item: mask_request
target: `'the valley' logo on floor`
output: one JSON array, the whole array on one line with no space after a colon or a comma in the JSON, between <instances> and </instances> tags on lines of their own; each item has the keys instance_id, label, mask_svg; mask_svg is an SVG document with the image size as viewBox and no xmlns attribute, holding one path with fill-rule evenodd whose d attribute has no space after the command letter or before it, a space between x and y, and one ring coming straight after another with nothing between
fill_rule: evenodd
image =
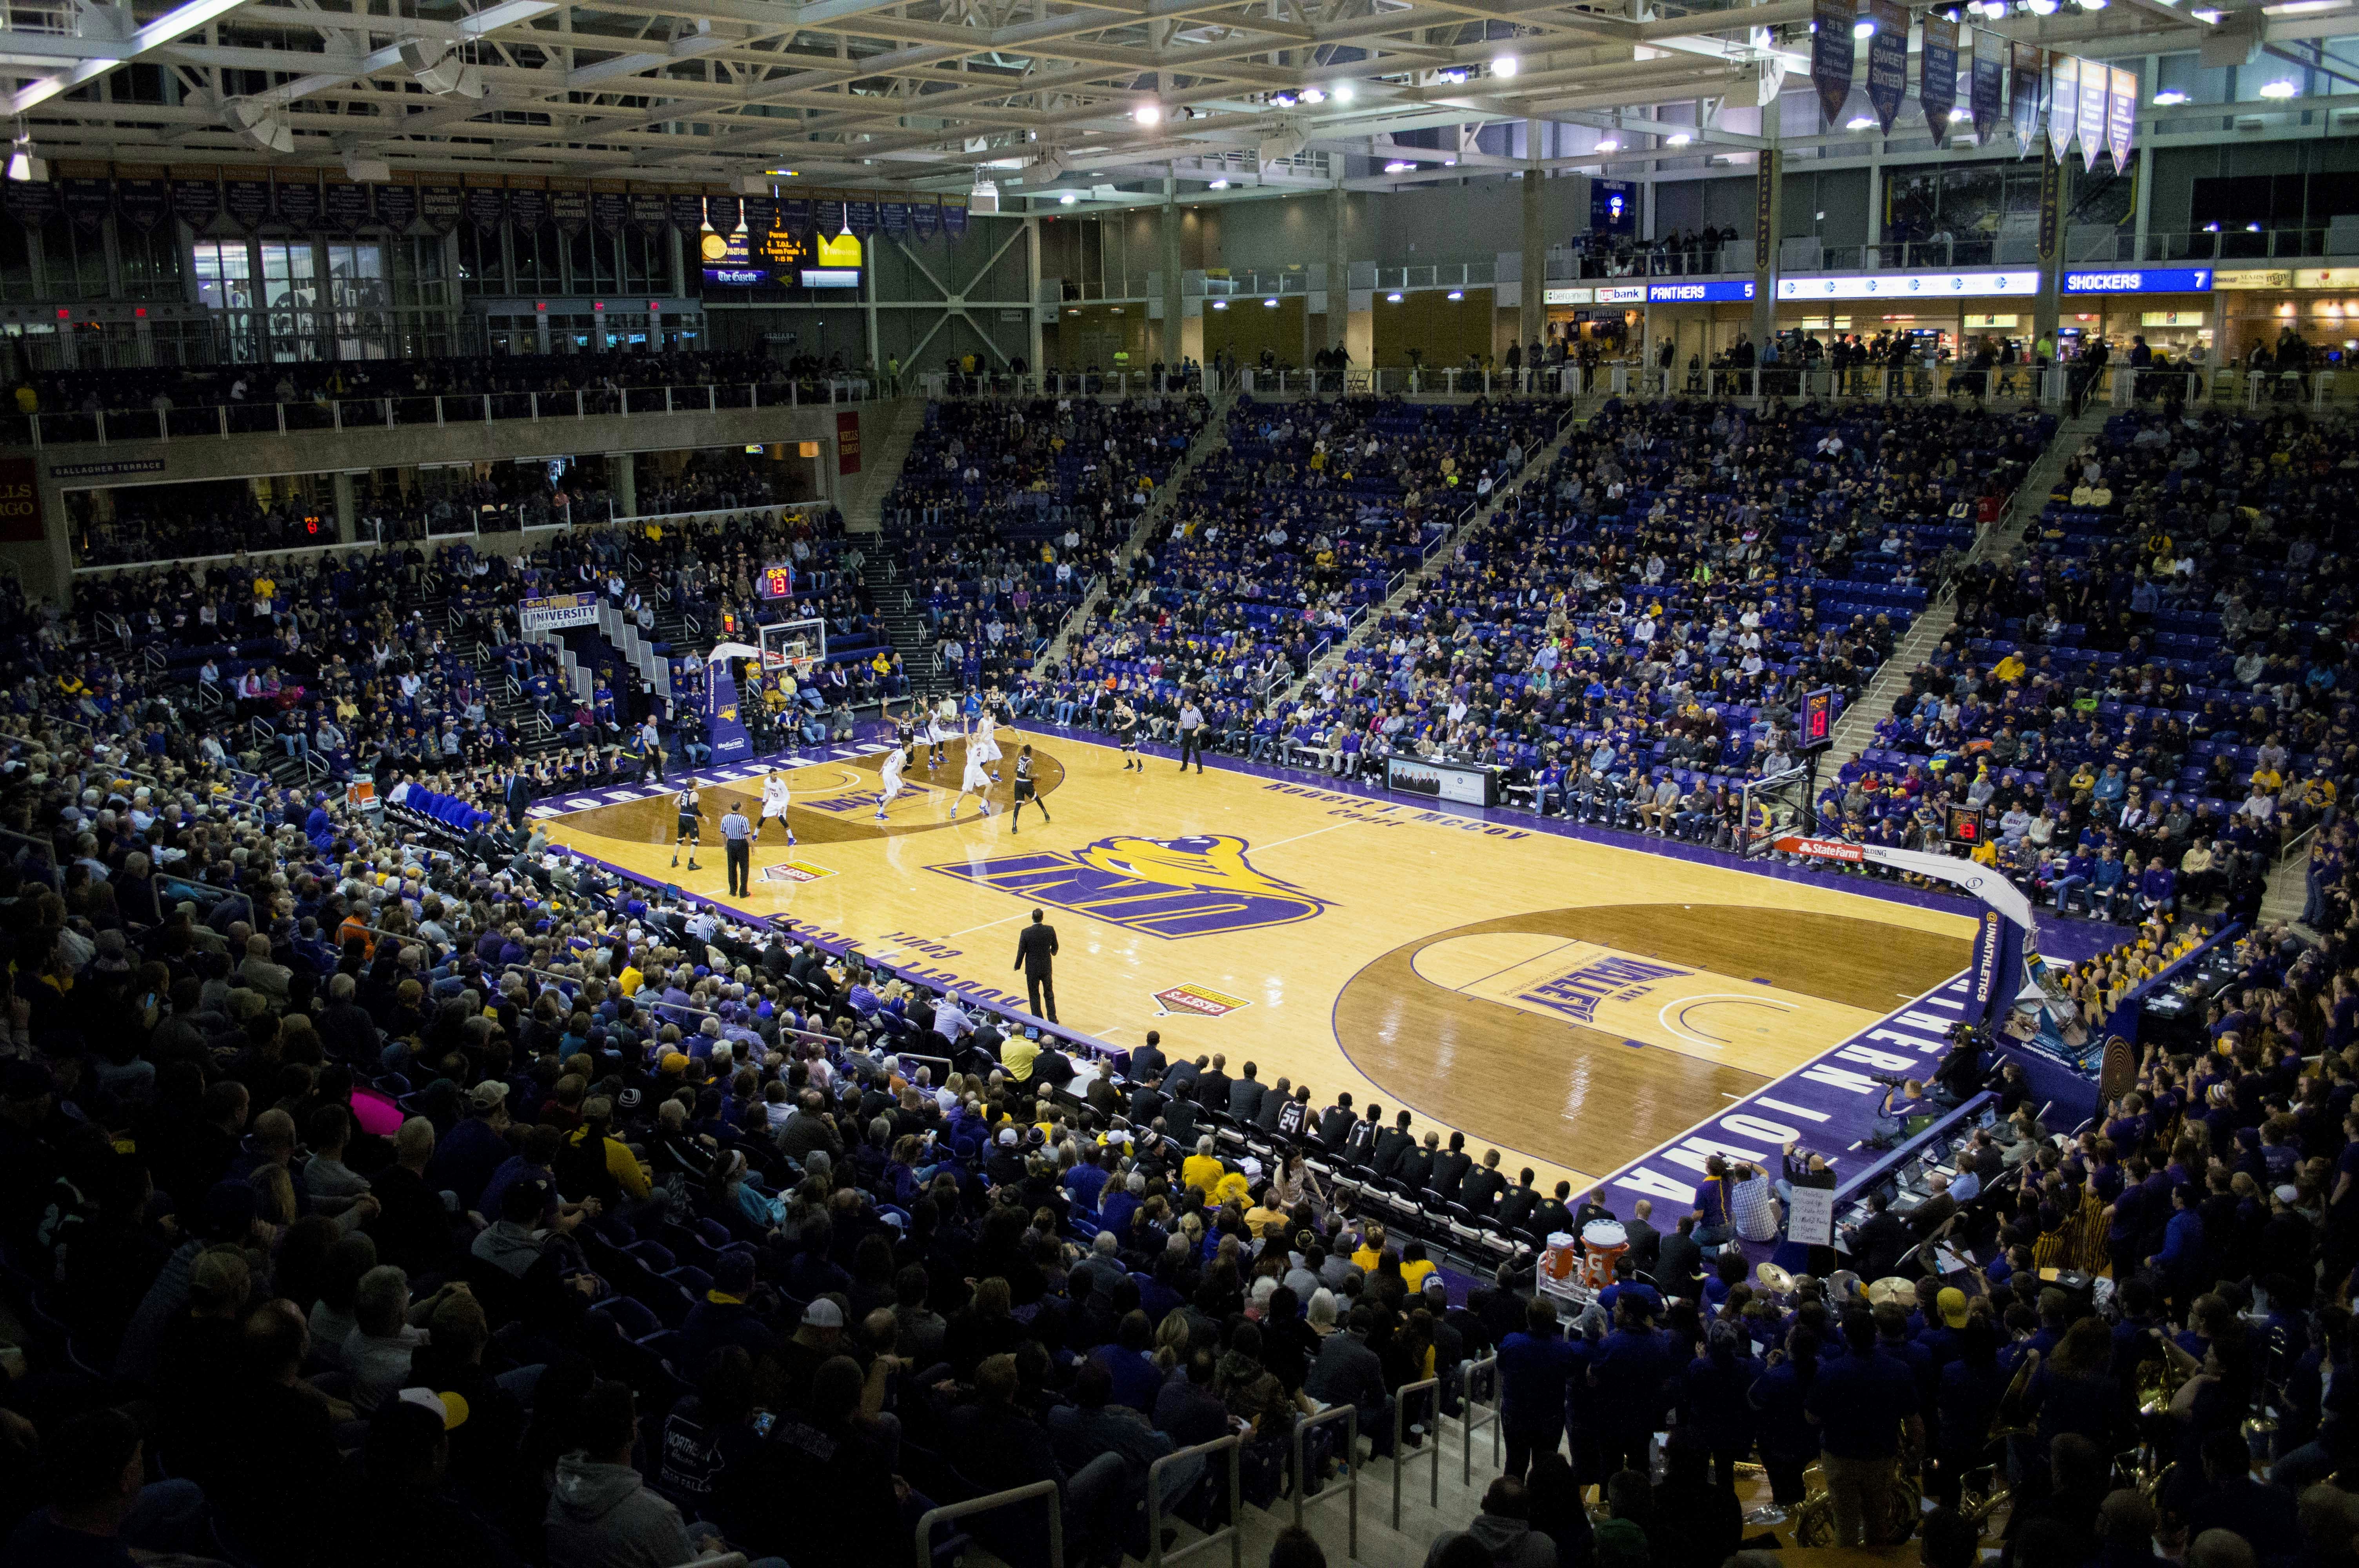
<instances>
[{"instance_id":1,"label":"'the valley' logo on floor","mask_svg":"<svg viewBox=\"0 0 2359 1568\"><path fill-rule=\"evenodd\" d=\"M799 860L789 860L785 862L763 867L760 871L760 880L793 883L806 883L837 874L830 869Z\"/></svg>"},{"instance_id":2,"label":"'the valley' logo on floor","mask_svg":"<svg viewBox=\"0 0 2359 1568\"><path fill-rule=\"evenodd\" d=\"M929 870L1169 940L1296 923L1321 914L1332 903L1252 867L1247 859L1248 840L1232 835L1199 835L1161 840L1120 834L1094 841L1075 851L1052 851L935 865Z\"/></svg>"}]
</instances>

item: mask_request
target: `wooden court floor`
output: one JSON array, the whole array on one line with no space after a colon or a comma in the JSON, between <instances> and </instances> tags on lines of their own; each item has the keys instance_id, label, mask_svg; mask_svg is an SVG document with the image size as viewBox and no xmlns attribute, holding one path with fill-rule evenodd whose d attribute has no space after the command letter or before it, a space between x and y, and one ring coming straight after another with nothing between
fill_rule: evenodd
<instances>
[{"instance_id":1,"label":"wooden court floor","mask_svg":"<svg viewBox=\"0 0 2359 1568\"><path fill-rule=\"evenodd\" d=\"M1452 815L1406 800L1384 802L1217 769L1180 774L1169 758L1125 773L1114 750L1058 735L1034 740L1049 821L1028 806L1016 831L1006 781L992 791L993 815L949 816L962 766L962 742L932 771L921 751L884 824L874 820L882 753L793 770L795 849L770 825L756 847L751 896L726 901L1023 1005L1024 981L1012 970L1016 933L1036 905L1060 931L1059 1018L1122 1046L1158 1028L1170 1054L1212 1053L1310 1086L1322 1106L1341 1089L1470 1141L1553 1178L1592 1179L1636 1157L1964 967L1973 926L1959 915ZM718 899L726 892L717 820L735 802L756 813L760 782L704 787L702 870L670 869L675 815L670 796L577 811L549 820L554 838L584 852ZM1004 782L1025 736L1002 731Z\"/></svg>"}]
</instances>

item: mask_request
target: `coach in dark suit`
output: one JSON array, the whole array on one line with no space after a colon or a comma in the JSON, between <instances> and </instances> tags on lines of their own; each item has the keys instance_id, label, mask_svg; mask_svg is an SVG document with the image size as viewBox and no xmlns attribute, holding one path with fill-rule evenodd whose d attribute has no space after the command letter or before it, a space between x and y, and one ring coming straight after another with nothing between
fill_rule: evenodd
<instances>
[{"instance_id":1,"label":"coach in dark suit","mask_svg":"<svg viewBox=\"0 0 2359 1568\"><path fill-rule=\"evenodd\" d=\"M1055 928L1044 924L1044 912L1037 907L1031 913L1031 923L1019 935L1015 968L1023 970L1027 979L1030 1012L1053 1023L1058 1022L1053 985L1052 961L1060 947Z\"/></svg>"}]
</instances>

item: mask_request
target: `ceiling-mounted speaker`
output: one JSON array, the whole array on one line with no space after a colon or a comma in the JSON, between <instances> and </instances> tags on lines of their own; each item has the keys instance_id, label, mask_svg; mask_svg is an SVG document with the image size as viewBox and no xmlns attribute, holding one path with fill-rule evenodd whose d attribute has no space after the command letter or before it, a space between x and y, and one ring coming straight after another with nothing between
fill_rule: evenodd
<instances>
[{"instance_id":1,"label":"ceiling-mounted speaker","mask_svg":"<svg viewBox=\"0 0 2359 1568\"><path fill-rule=\"evenodd\" d=\"M451 44L444 40L415 38L402 40L397 47L400 59L422 88L429 93L480 98L485 94L480 69L458 57Z\"/></svg>"},{"instance_id":2,"label":"ceiling-mounted speaker","mask_svg":"<svg viewBox=\"0 0 2359 1568\"><path fill-rule=\"evenodd\" d=\"M294 134L274 105L255 100L235 100L231 108L240 129L259 146L267 151L279 154L292 153L295 143Z\"/></svg>"},{"instance_id":3,"label":"ceiling-mounted speaker","mask_svg":"<svg viewBox=\"0 0 2359 1568\"><path fill-rule=\"evenodd\" d=\"M2244 67L2257 60L2264 42L2265 13L2257 8L2227 13L2200 38L2200 64L2205 70Z\"/></svg>"}]
</instances>

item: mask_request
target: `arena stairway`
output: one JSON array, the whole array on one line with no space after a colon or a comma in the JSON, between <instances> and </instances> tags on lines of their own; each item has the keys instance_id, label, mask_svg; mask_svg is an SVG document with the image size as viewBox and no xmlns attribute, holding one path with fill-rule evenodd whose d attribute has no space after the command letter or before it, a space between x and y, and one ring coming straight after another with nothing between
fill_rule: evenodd
<instances>
[{"instance_id":1,"label":"arena stairway","mask_svg":"<svg viewBox=\"0 0 2359 1568\"><path fill-rule=\"evenodd\" d=\"M875 406L863 419L862 471L841 483L837 499L849 535L881 534L882 507L897 482L910 449L924 426L927 400L922 397L908 397Z\"/></svg>"},{"instance_id":2,"label":"arena stairway","mask_svg":"<svg viewBox=\"0 0 2359 1568\"><path fill-rule=\"evenodd\" d=\"M1508 503L1530 479L1546 474L1569 438L1602 404L1589 399L1586 409L1577 404L1567 411L1551 439L1528 457L1523 468L1495 490L1487 503L1472 505L1451 528L1418 569L1406 575L1402 584L1381 603L1374 606L1342 638L1333 642L1300 679L1285 688L1276 699L1277 711L1288 714L1303 692L1326 671L1342 667L1350 651L1364 646L1384 621L1405 606L1435 578L1466 534Z\"/></svg>"},{"instance_id":3,"label":"arena stairway","mask_svg":"<svg viewBox=\"0 0 2359 1568\"><path fill-rule=\"evenodd\" d=\"M1227 412L1239 395L1234 385L1212 396L1203 424L1147 507L1141 514L1125 541L1113 554L1116 564L1134 559L1179 503L1181 480L1227 445ZM1042 653L1039 663L1062 663L1072 639L1105 604L1114 573L1101 573Z\"/></svg>"},{"instance_id":4,"label":"arena stairway","mask_svg":"<svg viewBox=\"0 0 2359 1568\"><path fill-rule=\"evenodd\" d=\"M1876 724L1892 714L1894 704L1908 687L1911 674L1950 634L1957 623L1954 583L1944 583L1903 636L1860 697L1839 719L1830 750L1820 764L1820 777L1835 778L1874 741ZM1984 530L1961 565L2001 558L2018 547L2031 521L2037 517L2082 438L2099 434L2104 424L2104 411L2092 411L2060 423L2049 445L2030 469L1997 520Z\"/></svg>"}]
</instances>

